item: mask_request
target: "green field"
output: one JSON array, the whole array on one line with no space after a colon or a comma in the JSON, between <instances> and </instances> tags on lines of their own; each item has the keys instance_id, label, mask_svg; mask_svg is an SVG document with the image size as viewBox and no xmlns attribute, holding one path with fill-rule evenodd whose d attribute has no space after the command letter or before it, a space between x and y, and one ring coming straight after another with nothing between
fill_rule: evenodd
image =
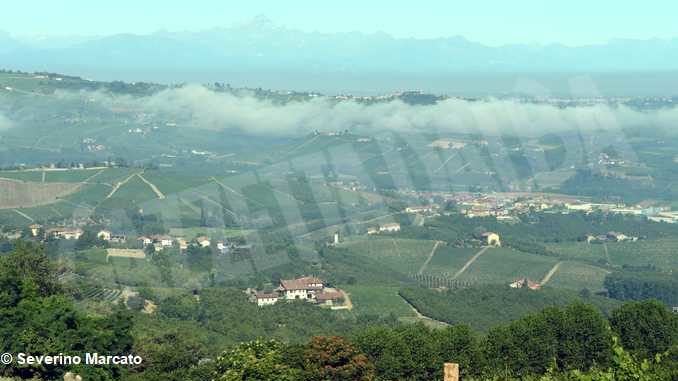
<instances>
[{"instance_id":1,"label":"green field","mask_svg":"<svg viewBox=\"0 0 678 381\"><path fill-rule=\"evenodd\" d=\"M0 171L0 178L14 179L17 180L31 182L41 182L42 178L42 171Z\"/></svg>"},{"instance_id":2,"label":"green field","mask_svg":"<svg viewBox=\"0 0 678 381\"><path fill-rule=\"evenodd\" d=\"M591 244L584 242L562 242L564 243L548 244L547 248L551 251L557 254L560 258L564 259L581 260L589 262L607 262L605 251L605 246L602 244Z\"/></svg>"},{"instance_id":3,"label":"green field","mask_svg":"<svg viewBox=\"0 0 678 381\"><path fill-rule=\"evenodd\" d=\"M580 290L585 288L591 291L597 291L602 289L605 277L608 273L608 270L595 266L579 262L567 261L561 264L558 270L551 279L548 285L555 288L562 288L576 290Z\"/></svg>"},{"instance_id":4,"label":"green field","mask_svg":"<svg viewBox=\"0 0 678 381\"><path fill-rule=\"evenodd\" d=\"M480 331L485 331L497 325L506 323L547 307L568 304L575 300L582 300L587 303L593 304L606 315L621 303L611 299L594 296L583 298L577 292L549 287L536 291L525 289L515 289L500 285L482 285L469 288L444 291L431 290L420 288L404 288L399 292L424 315L434 319L452 324L467 324Z\"/></svg>"},{"instance_id":5,"label":"green field","mask_svg":"<svg viewBox=\"0 0 678 381\"><path fill-rule=\"evenodd\" d=\"M83 170L45 171L45 182L82 182L95 175L100 172L102 172L91 180L96 181L96 177L103 175L106 169L86 169L88 170Z\"/></svg>"},{"instance_id":6,"label":"green field","mask_svg":"<svg viewBox=\"0 0 678 381\"><path fill-rule=\"evenodd\" d=\"M343 288L348 292L354 307L353 312L357 314L364 314L385 316L392 314L398 318L415 317L416 315L412 309L402 298L398 293L399 287L363 286L347 286Z\"/></svg>"},{"instance_id":7,"label":"green field","mask_svg":"<svg viewBox=\"0 0 678 381\"><path fill-rule=\"evenodd\" d=\"M225 238L237 236L244 236L252 232L251 230L220 228L191 227L185 228L178 227L174 228L170 228L170 234L172 235L184 237L188 239L193 238L204 235L211 237L225 237Z\"/></svg>"},{"instance_id":8,"label":"green field","mask_svg":"<svg viewBox=\"0 0 678 381\"><path fill-rule=\"evenodd\" d=\"M132 201L137 203L150 200L157 198L156 194L152 190L152 189L137 176L135 176L126 183L118 188L116 192L110 197L112 198Z\"/></svg>"},{"instance_id":9,"label":"green field","mask_svg":"<svg viewBox=\"0 0 678 381\"><path fill-rule=\"evenodd\" d=\"M653 265L664 270L678 269L678 239L670 238L651 240L640 240L636 242L611 242L603 244L590 244L583 242L549 244L548 249L558 254L560 258L579 260L594 264L599 263L605 263L609 260L610 264L614 266L622 266L626 265L637 266Z\"/></svg>"},{"instance_id":10,"label":"green field","mask_svg":"<svg viewBox=\"0 0 678 381\"><path fill-rule=\"evenodd\" d=\"M559 261L554 258L530 254L506 248L492 248L479 257L464 273L459 276L458 280L476 283L509 283L523 277L527 277L538 283L542 278Z\"/></svg>"},{"instance_id":11,"label":"green field","mask_svg":"<svg viewBox=\"0 0 678 381\"><path fill-rule=\"evenodd\" d=\"M345 248L357 255L368 257L379 262L384 266L403 274L407 274L416 273L425 261L430 252L435 242L426 240L403 239L387 237L370 237L365 236L352 239L339 245L338 248Z\"/></svg>"},{"instance_id":12,"label":"green field","mask_svg":"<svg viewBox=\"0 0 678 381\"><path fill-rule=\"evenodd\" d=\"M476 253L481 249L475 248L458 248L450 246L445 246L441 245L438 249L424 272L426 274L445 277L451 277Z\"/></svg>"},{"instance_id":13,"label":"green field","mask_svg":"<svg viewBox=\"0 0 678 381\"><path fill-rule=\"evenodd\" d=\"M664 270L678 270L678 239L673 238L669 239L643 240L635 242L607 243L611 264L620 266L625 265L640 266L653 265Z\"/></svg>"}]
</instances>

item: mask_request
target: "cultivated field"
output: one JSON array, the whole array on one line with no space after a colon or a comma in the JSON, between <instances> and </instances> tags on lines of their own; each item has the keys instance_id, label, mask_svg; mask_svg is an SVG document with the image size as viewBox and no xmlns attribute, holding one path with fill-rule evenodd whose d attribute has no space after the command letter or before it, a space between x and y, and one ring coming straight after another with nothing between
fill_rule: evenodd
<instances>
[{"instance_id":1,"label":"cultivated field","mask_svg":"<svg viewBox=\"0 0 678 381\"><path fill-rule=\"evenodd\" d=\"M378 261L386 267L404 274L412 274L417 272L426 260L436 242L427 240L403 239L384 236L385 237L364 237L354 238L349 241L340 244L338 247L347 249L351 252L361 256L365 256Z\"/></svg>"},{"instance_id":2,"label":"cultivated field","mask_svg":"<svg viewBox=\"0 0 678 381\"><path fill-rule=\"evenodd\" d=\"M67 183L45 183L27 182L4 179L0 179L0 208L14 208L31 207L53 203L59 198L70 194L78 189L77 184Z\"/></svg>"}]
</instances>

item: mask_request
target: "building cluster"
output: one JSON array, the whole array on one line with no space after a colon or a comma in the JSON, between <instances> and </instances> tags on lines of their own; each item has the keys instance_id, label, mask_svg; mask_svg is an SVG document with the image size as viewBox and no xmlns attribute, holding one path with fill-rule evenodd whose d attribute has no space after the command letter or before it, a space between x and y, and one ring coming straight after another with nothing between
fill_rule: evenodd
<instances>
[{"instance_id":1,"label":"building cluster","mask_svg":"<svg viewBox=\"0 0 678 381\"><path fill-rule=\"evenodd\" d=\"M600 235L588 235L585 237L587 242L590 243L618 242L630 241L634 242L638 240L640 237L626 235L625 233L611 231L607 233Z\"/></svg>"},{"instance_id":2,"label":"building cluster","mask_svg":"<svg viewBox=\"0 0 678 381\"><path fill-rule=\"evenodd\" d=\"M621 203L596 203L588 201L583 201L573 196L538 193L520 192L477 193L469 192L410 192L408 195L432 201L439 200L446 202L454 202L458 211L469 218L494 216L501 222L518 222L520 215L535 211L540 212L569 214L578 212L591 213L597 212L626 215L643 216L654 222L678 223L678 211L672 211L669 206L653 205L646 203L641 203L631 206ZM433 206L419 206L406 208L404 212L420 214L436 214L440 213L437 205Z\"/></svg>"},{"instance_id":3,"label":"building cluster","mask_svg":"<svg viewBox=\"0 0 678 381\"><path fill-rule=\"evenodd\" d=\"M261 307L275 304L282 300L288 301L297 300L302 300L321 305L330 306L336 306L343 303L345 296L343 291L335 288L327 287L321 279L311 276L287 280L280 280L279 286L271 292L265 292L247 288L246 292L249 296L251 301Z\"/></svg>"},{"instance_id":4,"label":"building cluster","mask_svg":"<svg viewBox=\"0 0 678 381\"><path fill-rule=\"evenodd\" d=\"M383 233L390 233L397 232L401 230L401 225L398 223L387 223L379 225L370 227L366 230L368 235L373 235Z\"/></svg>"},{"instance_id":5,"label":"building cluster","mask_svg":"<svg viewBox=\"0 0 678 381\"><path fill-rule=\"evenodd\" d=\"M510 287L513 288L519 289L525 287L526 287L531 290L538 290L542 287L540 283L532 281L531 279L527 278L521 278L509 284Z\"/></svg>"},{"instance_id":6,"label":"building cluster","mask_svg":"<svg viewBox=\"0 0 678 381\"><path fill-rule=\"evenodd\" d=\"M191 240L182 237L163 234L147 235L143 235L136 237L136 245L132 243L130 246L145 249L151 246L154 251L158 252L168 248L177 247L182 251L187 250L191 244L201 248L209 248L214 246L219 253L223 254L227 254L232 250L250 250L252 247L248 244L241 244L237 242L226 239L214 240L207 236L199 236ZM31 236L37 239L43 240L52 239L77 240L85 233L82 227L53 227L45 229L42 225L34 223L28 226ZM134 236L130 240L125 234L113 232L107 229L102 229L96 232L97 238L108 243L123 246L135 241Z\"/></svg>"}]
</instances>

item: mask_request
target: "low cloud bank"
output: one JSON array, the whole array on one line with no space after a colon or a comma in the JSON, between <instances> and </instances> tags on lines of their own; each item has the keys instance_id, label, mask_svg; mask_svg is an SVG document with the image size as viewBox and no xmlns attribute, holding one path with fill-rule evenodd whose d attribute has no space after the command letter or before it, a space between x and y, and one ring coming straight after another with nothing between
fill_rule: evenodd
<instances>
[{"instance_id":1,"label":"low cloud bank","mask_svg":"<svg viewBox=\"0 0 678 381\"><path fill-rule=\"evenodd\" d=\"M625 106L592 105L563 108L546 104L526 103L508 100L469 101L449 98L434 105L410 105L397 100L366 105L353 101L337 101L333 99L320 97L304 102L290 102L283 105L246 95L242 96L214 92L201 86L193 86L164 90L152 96L137 98L126 96L113 96L102 93L78 94L109 107L128 107L174 119L188 126L209 129L237 128L256 135L277 135L304 134L314 130L350 130L368 132L387 130L402 132L476 132L484 134L510 133L528 136L535 136L550 132L606 130L634 127L672 128L678 125L678 108L669 108L652 111L638 111ZM60 93L60 97L74 94Z\"/></svg>"},{"instance_id":2,"label":"low cloud bank","mask_svg":"<svg viewBox=\"0 0 678 381\"><path fill-rule=\"evenodd\" d=\"M12 122L6 117L1 113L0 114L0 131L10 128L12 126Z\"/></svg>"}]
</instances>

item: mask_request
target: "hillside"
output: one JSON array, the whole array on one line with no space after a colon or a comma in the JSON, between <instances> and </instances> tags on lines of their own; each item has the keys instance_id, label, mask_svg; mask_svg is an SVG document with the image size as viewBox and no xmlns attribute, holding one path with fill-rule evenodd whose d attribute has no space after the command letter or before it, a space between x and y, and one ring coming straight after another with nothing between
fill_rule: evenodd
<instances>
[{"instance_id":1,"label":"hillside","mask_svg":"<svg viewBox=\"0 0 678 381\"><path fill-rule=\"evenodd\" d=\"M551 306L560 306L568 304L576 300L583 300L594 305L607 315L621 303L617 301L587 294L583 296L576 292L546 287L539 290L521 289L514 289L507 286L489 285L469 288L444 291L431 290L420 288L404 288L398 293L425 316L451 324L468 324L475 329L485 331L493 327L507 323L529 314Z\"/></svg>"}]
</instances>

